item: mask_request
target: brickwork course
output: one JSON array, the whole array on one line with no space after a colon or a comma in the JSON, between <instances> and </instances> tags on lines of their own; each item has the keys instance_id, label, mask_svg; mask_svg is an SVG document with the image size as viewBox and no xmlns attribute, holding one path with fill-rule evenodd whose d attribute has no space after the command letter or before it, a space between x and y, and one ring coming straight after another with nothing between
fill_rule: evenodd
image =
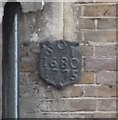
<instances>
[{"instance_id":1,"label":"brickwork course","mask_svg":"<svg viewBox=\"0 0 118 120\"><path fill-rule=\"evenodd\" d=\"M23 118L116 118L116 107L117 87L116 74L117 70L116 63L117 43L116 45L117 15L117 1L113 0L78 0L75 2L66 2L62 3L56 2L50 2L45 3L41 10L37 10L33 12L28 12L26 8L21 16L20 25L20 84L20 117ZM52 86L46 83L40 76L39 66L40 46L40 42L46 39L52 41L60 39L65 39L71 41L79 41L82 57L82 70L81 77L79 81L72 85L68 86L61 90L59 90ZM2 37L0 37L0 62L2 59ZM0 64L0 87L2 86L1 63ZM2 94L0 90L0 106L2 106ZM1 15L2 13L3 7L1 7ZM0 108L0 117L2 112ZM3 34L1 29L0 34Z\"/></svg>"}]
</instances>

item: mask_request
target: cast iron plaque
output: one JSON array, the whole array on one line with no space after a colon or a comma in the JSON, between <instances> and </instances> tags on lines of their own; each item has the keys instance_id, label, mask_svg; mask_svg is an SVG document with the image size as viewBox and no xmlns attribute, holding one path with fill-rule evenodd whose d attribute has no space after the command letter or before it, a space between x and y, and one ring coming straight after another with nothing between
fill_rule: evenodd
<instances>
[{"instance_id":1,"label":"cast iron plaque","mask_svg":"<svg viewBox=\"0 0 118 120\"><path fill-rule=\"evenodd\" d=\"M40 73L42 78L48 83L60 88L65 86L76 82L79 78L81 70L81 56L79 47L79 43L77 42L72 42L61 40L57 41L52 41L54 42L46 41L41 43L41 48L40 65Z\"/></svg>"}]
</instances>

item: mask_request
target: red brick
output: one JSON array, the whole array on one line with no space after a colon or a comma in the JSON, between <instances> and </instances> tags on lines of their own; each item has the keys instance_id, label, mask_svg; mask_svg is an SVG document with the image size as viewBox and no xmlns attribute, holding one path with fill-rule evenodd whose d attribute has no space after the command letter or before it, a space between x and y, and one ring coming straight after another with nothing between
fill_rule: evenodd
<instances>
[{"instance_id":1,"label":"red brick","mask_svg":"<svg viewBox=\"0 0 118 120\"><path fill-rule=\"evenodd\" d=\"M85 58L84 63L85 72L86 71L96 71L107 70L112 71L116 70L116 58Z\"/></svg>"},{"instance_id":2,"label":"red brick","mask_svg":"<svg viewBox=\"0 0 118 120\"><path fill-rule=\"evenodd\" d=\"M20 116L22 116L22 118L43 118L41 119L46 118L56 118L57 120L57 118L61 119L62 117L62 120L65 119L65 120L72 119L74 118L75 120L79 118L80 119L84 119L84 118L88 120L88 119L99 118L103 119L106 118L105 120L112 118L110 119L112 120L116 120L116 113L115 112L113 113L108 113L110 112L106 113L100 112L95 113L97 112L94 112L90 113L92 112L88 113L84 112L85 113L77 112L57 112L59 113L55 112L42 112L28 113L20 112Z\"/></svg>"},{"instance_id":3,"label":"red brick","mask_svg":"<svg viewBox=\"0 0 118 120\"><path fill-rule=\"evenodd\" d=\"M45 118L44 119L46 118L51 119L51 118L55 119L55 118L59 120L60 119L61 120L65 119L66 120L73 118L71 119L76 118L74 119L78 118L76 119L80 118L84 119L82 118L93 118L93 115L95 115L91 113L89 114L85 112L86 113L83 113L79 112L81 113L77 112L42 112L28 113L20 112L21 114L19 115L23 117L21 118L43 118L41 119Z\"/></svg>"}]
</instances>

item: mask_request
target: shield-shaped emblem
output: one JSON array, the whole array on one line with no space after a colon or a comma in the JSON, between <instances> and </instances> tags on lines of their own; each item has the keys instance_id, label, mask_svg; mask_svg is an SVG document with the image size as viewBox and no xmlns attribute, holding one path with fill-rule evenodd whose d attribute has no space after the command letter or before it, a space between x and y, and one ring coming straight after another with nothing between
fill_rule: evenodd
<instances>
[{"instance_id":1,"label":"shield-shaped emblem","mask_svg":"<svg viewBox=\"0 0 118 120\"><path fill-rule=\"evenodd\" d=\"M45 41L41 43L41 47L40 64L40 74L43 79L44 80L50 84L51 84L59 88L74 83L78 80L79 80L80 75L81 71L81 62L82 64L81 57L79 43L77 42L73 42L61 40L57 41L52 41L54 42L49 41Z\"/></svg>"}]
</instances>

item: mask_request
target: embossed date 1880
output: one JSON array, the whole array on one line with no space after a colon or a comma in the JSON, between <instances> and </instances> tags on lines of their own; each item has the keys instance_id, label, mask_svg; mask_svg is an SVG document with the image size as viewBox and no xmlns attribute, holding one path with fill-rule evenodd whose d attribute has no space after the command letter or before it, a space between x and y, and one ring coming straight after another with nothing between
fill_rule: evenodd
<instances>
[{"instance_id":1,"label":"embossed date 1880","mask_svg":"<svg viewBox=\"0 0 118 120\"><path fill-rule=\"evenodd\" d=\"M40 70L41 76L44 80L53 85L60 88L61 87L65 86L69 84L75 83L79 78L81 70L81 56L79 47L79 43L75 42L72 42L61 40L52 42L46 41L42 43L41 44L41 49L40 66Z\"/></svg>"}]
</instances>

